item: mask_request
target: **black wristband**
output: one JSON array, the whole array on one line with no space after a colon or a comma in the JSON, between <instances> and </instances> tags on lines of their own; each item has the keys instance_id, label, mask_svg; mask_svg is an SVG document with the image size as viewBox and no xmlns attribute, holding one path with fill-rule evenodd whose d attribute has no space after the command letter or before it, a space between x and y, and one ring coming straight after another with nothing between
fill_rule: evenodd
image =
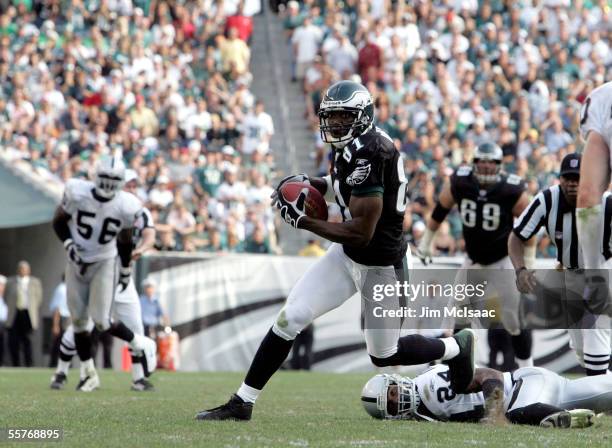
<instances>
[{"instance_id":1,"label":"black wristband","mask_svg":"<svg viewBox=\"0 0 612 448\"><path fill-rule=\"evenodd\" d=\"M437 202L431 216L431 218L435 221L439 223L443 222L450 211L451 210L444 207L438 202Z\"/></svg>"},{"instance_id":2,"label":"black wristband","mask_svg":"<svg viewBox=\"0 0 612 448\"><path fill-rule=\"evenodd\" d=\"M527 270L527 267L526 266L522 266L522 267L516 269L515 271L517 278L518 276L523 270Z\"/></svg>"}]
</instances>

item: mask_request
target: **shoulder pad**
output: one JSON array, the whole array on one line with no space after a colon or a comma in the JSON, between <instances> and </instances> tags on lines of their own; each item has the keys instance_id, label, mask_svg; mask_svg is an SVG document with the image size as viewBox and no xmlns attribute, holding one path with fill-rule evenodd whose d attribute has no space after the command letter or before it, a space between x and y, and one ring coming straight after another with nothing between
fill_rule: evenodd
<instances>
[{"instance_id":1,"label":"shoulder pad","mask_svg":"<svg viewBox=\"0 0 612 448\"><path fill-rule=\"evenodd\" d=\"M472 172L472 167L467 165L464 165L457 168L456 173L457 176L469 176Z\"/></svg>"},{"instance_id":2,"label":"shoulder pad","mask_svg":"<svg viewBox=\"0 0 612 448\"><path fill-rule=\"evenodd\" d=\"M81 194L88 192L94 186L91 182L81 179L74 178L68 180L65 185L65 194L73 198Z\"/></svg>"},{"instance_id":3,"label":"shoulder pad","mask_svg":"<svg viewBox=\"0 0 612 448\"><path fill-rule=\"evenodd\" d=\"M388 142L392 144L394 143L392 138L389 136L387 132L377 126L375 128L377 135L388 141Z\"/></svg>"},{"instance_id":4,"label":"shoulder pad","mask_svg":"<svg viewBox=\"0 0 612 448\"><path fill-rule=\"evenodd\" d=\"M125 210L126 214L130 215L134 215L140 211L143 207L141 202L136 196L131 193L126 192L122 191L117 199L121 200L121 207Z\"/></svg>"}]
</instances>

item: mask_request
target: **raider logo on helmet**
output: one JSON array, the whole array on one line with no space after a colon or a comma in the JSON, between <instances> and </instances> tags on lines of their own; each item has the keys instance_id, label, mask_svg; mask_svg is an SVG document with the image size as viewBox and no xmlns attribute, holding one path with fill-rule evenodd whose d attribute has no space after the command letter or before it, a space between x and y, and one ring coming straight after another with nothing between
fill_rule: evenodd
<instances>
[{"instance_id":1,"label":"raider logo on helmet","mask_svg":"<svg viewBox=\"0 0 612 448\"><path fill-rule=\"evenodd\" d=\"M361 84L350 81L341 81L334 84L327 90L319 109L320 130L323 141L332 144L336 147L341 148L365 132L371 127L374 117L374 107L372 98L368 90Z\"/></svg>"},{"instance_id":2,"label":"raider logo on helmet","mask_svg":"<svg viewBox=\"0 0 612 448\"><path fill-rule=\"evenodd\" d=\"M125 166L121 158L116 155L104 157L97 165L95 177L94 181L96 194L101 197L107 199L112 199L118 191L120 191L123 187L125 175Z\"/></svg>"}]
</instances>

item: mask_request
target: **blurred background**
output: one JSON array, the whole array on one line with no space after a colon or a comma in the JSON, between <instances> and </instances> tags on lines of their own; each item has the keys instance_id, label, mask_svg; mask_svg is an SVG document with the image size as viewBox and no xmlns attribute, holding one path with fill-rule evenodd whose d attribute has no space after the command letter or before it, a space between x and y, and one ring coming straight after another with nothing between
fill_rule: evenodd
<instances>
[{"instance_id":1,"label":"blurred background","mask_svg":"<svg viewBox=\"0 0 612 448\"><path fill-rule=\"evenodd\" d=\"M0 274L14 277L20 259L30 262L32 275L42 279L41 322L32 335L35 365L47 364L56 328L52 316L60 309L51 303L63 270L65 255L49 224L67 178L90 178L99 156L121 149L127 165L138 173L138 195L153 214L157 232L156 249L138 264L138 287L146 279L154 281L156 297L167 321L181 338L180 352L184 369L243 369L294 281L313 260L297 258L298 253L317 256L327 244L280 223L268 199L278 178L298 171L319 175L327 173L330 153L318 134L317 108L325 88L338 79L354 79L366 85L376 101L376 124L390 135L404 156L410 203L404 220L406 237L417 245L442 185L458 165L470 162L474 148L484 140L495 140L504 150L504 170L524 177L531 195L557 181L560 158L582 148L578 137L579 109L589 91L611 79L611 1L552 0L330 1L203 0L0 0ZM317 326L312 359L315 368L336 369L368 368L357 316L341 325L334 316ZM436 238L437 256L458 257L463 253L460 218L454 210ZM565 337L542 337L558 345L536 345L536 357L558 360L565 354ZM538 258L554 257L554 249L546 235L538 238ZM568 357L556 370L572 367ZM7 339L0 311L0 335ZM330 219L340 219L330 206ZM452 266L458 258L442 261ZM11 363L5 349L4 365Z\"/></svg>"}]
</instances>

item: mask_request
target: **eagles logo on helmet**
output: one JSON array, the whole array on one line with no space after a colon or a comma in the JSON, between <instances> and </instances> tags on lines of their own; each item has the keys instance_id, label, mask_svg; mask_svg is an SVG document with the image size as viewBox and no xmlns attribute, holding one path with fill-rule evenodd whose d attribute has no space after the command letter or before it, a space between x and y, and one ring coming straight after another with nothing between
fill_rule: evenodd
<instances>
[{"instance_id":1,"label":"eagles logo on helmet","mask_svg":"<svg viewBox=\"0 0 612 448\"><path fill-rule=\"evenodd\" d=\"M323 141L329 143L338 148L342 148L365 132L372 126L374 118L374 106L372 98L368 90L361 84L351 81L341 81L332 85L327 91L321 103L319 111L320 130Z\"/></svg>"}]
</instances>

